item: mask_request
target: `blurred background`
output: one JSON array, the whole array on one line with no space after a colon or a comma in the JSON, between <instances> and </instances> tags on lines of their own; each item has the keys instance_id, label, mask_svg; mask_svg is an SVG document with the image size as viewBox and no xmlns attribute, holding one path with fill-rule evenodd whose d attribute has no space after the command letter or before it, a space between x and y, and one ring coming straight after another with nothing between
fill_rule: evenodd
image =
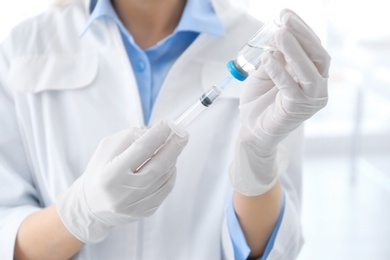
<instances>
[{"instance_id":1,"label":"blurred background","mask_svg":"<svg viewBox=\"0 0 390 260\"><path fill-rule=\"evenodd\" d=\"M346 0L283 0L267 1L256 0L240 1L236 3L249 8L253 15L262 20L268 20L277 17L280 9L287 7L298 13L313 29L319 36L332 58L329 85L329 102L326 108L321 111L307 122L305 150L302 217L305 242L299 260L321 260L330 259L355 260L372 259L383 260L390 259L390 94L390 19L384 1L376 0L362 0L358 1Z\"/></svg>"},{"instance_id":2,"label":"blurred background","mask_svg":"<svg viewBox=\"0 0 390 260\"><path fill-rule=\"evenodd\" d=\"M355 260L366 259L385 260L390 259L390 75L390 17L387 12L386 1L378 0L362 0L358 1L346 0L275 0L271 1L253 0L230 0L241 8L246 8L258 19L265 21L278 17L281 8L290 8L299 14L315 31L332 57L329 85L329 102L326 108L321 111L307 122L306 127L302 221L306 241L298 260L324 260L332 259ZM50 0L0 0L0 43L12 27L23 19L39 12L47 6Z\"/></svg>"}]
</instances>

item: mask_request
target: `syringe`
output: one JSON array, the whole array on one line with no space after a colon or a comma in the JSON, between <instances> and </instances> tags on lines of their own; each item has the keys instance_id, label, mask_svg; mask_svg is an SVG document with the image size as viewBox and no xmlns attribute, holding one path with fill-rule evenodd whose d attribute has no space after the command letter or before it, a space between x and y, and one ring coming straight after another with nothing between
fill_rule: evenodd
<instances>
[{"instance_id":1,"label":"syringe","mask_svg":"<svg viewBox=\"0 0 390 260\"><path fill-rule=\"evenodd\" d=\"M201 95L198 100L194 103L179 117L174 122L176 125L184 128L188 125L205 109L215 102L215 101L227 87L237 80L240 81L244 81L249 75L253 71L258 68L261 62L261 57L264 52L272 52L276 51L276 48L273 37L274 32L280 28L279 22L275 20L265 24L246 44L246 45L241 48L237 54L235 59L228 62L227 68L230 74L216 86L213 86ZM137 168L135 172L137 172L152 158L149 158ZM162 146L156 150L155 155L160 149Z\"/></svg>"},{"instance_id":2,"label":"syringe","mask_svg":"<svg viewBox=\"0 0 390 260\"><path fill-rule=\"evenodd\" d=\"M216 86L213 86L201 95L198 100L191 105L180 117L176 119L174 123L179 126L184 128L194 120L202 111L208 107L221 95L223 90L229 85L231 84L232 80L234 80L234 75L228 75L221 83Z\"/></svg>"},{"instance_id":3,"label":"syringe","mask_svg":"<svg viewBox=\"0 0 390 260\"><path fill-rule=\"evenodd\" d=\"M276 46L274 40L274 32L280 28L280 24L278 20L273 20L263 25L263 26L238 52L235 59L228 62L227 67L230 73L221 83L216 86L213 86L201 95L199 99L182 114L175 122L175 124L184 128L194 120L203 110L209 106L221 95L223 90L227 88L234 80L244 81L252 71L256 70L261 63L261 58L264 52L272 52L276 51Z\"/></svg>"},{"instance_id":4,"label":"syringe","mask_svg":"<svg viewBox=\"0 0 390 260\"><path fill-rule=\"evenodd\" d=\"M209 106L221 95L223 90L231 83L234 78L234 75L228 75L222 82L216 86L213 86L201 95L199 99L192 105L174 122L176 125L184 128L196 118L203 110ZM152 159L152 156L146 160L139 166L137 168L134 173L137 173L146 163ZM153 156L164 146L162 145L154 152Z\"/></svg>"}]
</instances>

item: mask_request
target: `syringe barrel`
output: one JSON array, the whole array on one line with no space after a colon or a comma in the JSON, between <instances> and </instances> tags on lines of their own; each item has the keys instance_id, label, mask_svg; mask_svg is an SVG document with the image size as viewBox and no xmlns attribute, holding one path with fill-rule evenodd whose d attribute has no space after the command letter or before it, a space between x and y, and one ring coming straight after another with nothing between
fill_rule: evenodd
<instances>
[{"instance_id":1,"label":"syringe barrel","mask_svg":"<svg viewBox=\"0 0 390 260\"><path fill-rule=\"evenodd\" d=\"M216 86L213 86L205 92L200 98L200 100L203 105L207 107L213 103L221 94L222 93L220 88Z\"/></svg>"},{"instance_id":2,"label":"syringe barrel","mask_svg":"<svg viewBox=\"0 0 390 260\"><path fill-rule=\"evenodd\" d=\"M184 128L194 120L202 111L213 103L221 94L222 93L220 88L216 86L212 86L212 87L202 94L200 98L194 103L176 120L175 119L175 124L180 126Z\"/></svg>"},{"instance_id":3,"label":"syringe barrel","mask_svg":"<svg viewBox=\"0 0 390 260\"><path fill-rule=\"evenodd\" d=\"M174 123L178 126L184 128L192 122L203 110L207 108L207 106L204 106L200 100L198 100L190 106L180 117L176 119Z\"/></svg>"}]
</instances>

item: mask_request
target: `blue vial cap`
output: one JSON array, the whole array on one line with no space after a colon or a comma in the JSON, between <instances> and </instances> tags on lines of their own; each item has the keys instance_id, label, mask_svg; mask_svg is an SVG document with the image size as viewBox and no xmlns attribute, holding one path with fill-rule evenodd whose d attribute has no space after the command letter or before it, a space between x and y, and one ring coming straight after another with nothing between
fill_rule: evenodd
<instances>
[{"instance_id":1,"label":"blue vial cap","mask_svg":"<svg viewBox=\"0 0 390 260\"><path fill-rule=\"evenodd\" d=\"M233 61L234 60L232 60L227 63L227 67L229 71L233 77L240 81L244 81L248 76L241 72L235 65Z\"/></svg>"}]
</instances>

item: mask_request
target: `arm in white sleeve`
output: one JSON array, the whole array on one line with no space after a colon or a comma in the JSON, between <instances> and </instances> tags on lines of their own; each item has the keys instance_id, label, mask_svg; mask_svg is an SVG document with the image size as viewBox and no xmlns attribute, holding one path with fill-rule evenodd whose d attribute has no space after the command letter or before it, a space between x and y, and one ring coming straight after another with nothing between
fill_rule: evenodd
<instances>
[{"instance_id":1,"label":"arm in white sleeve","mask_svg":"<svg viewBox=\"0 0 390 260\"><path fill-rule=\"evenodd\" d=\"M267 243L263 256L257 259L262 260L267 260L280 259L291 260L297 257L303 244L303 240L300 219L300 215L289 193L285 192L283 194L283 200L282 209L274 229ZM224 255L226 259L244 260L250 255L250 249L245 240L245 236L235 215L232 203L227 208L226 218L223 225L223 230L222 234Z\"/></svg>"},{"instance_id":2,"label":"arm in white sleeve","mask_svg":"<svg viewBox=\"0 0 390 260\"><path fill-rule=\"evenodd\" d=\"M238 220L234 210L233 201L231 201L228 205L226 213L228 230L231 238L234 252L234 259L239 260L243 260L247 259L250 253L250 249L246 241L245 236L241 228ZM285 205L285 196L283 196L282 208L275 227L267 243L264 253L262 257L258 258L260 260L265 260L268 256L272 249L280 226L283 218Z\"/></svg>"},{"instance_id":3,"label":"arm in white sleeve","mask_svg":"<svg viewBox=\"0 0 390 260\"><path fill-rule=\"evenodd\" d=\"M7 89L8 71L8 62L0 45L0 120L1 124L0 131L0 242L0 254L4 260L13 259L15 239L21 222L29 215L39 210L39 194L35 186L23 144L20 134L12 93Z\"/></svg>"},{"instance_id":4,"label":"arm in white sleeve","mask_svg":"<svg viewBox=\"0 0 390 260\"><path fill-rule=\"evenodd\" d=\"M301 189L302 169L303 137L303 125L293 132L282 142L289 152L290 156L290 163L287 170L281 174L280 178L283 192L283 198L282 209L275 227L267 243L263 256L258 259L265 260L271 260L275 259L290 260L294 259L298 256L304 241L303 238L300 215L301 207ZM234 211L232 203L227 209L222 229L222 242L224 255L225 259L246 259L250 251L249 247L246 242L244 235Z\"/></svg>"}]
</instances>

